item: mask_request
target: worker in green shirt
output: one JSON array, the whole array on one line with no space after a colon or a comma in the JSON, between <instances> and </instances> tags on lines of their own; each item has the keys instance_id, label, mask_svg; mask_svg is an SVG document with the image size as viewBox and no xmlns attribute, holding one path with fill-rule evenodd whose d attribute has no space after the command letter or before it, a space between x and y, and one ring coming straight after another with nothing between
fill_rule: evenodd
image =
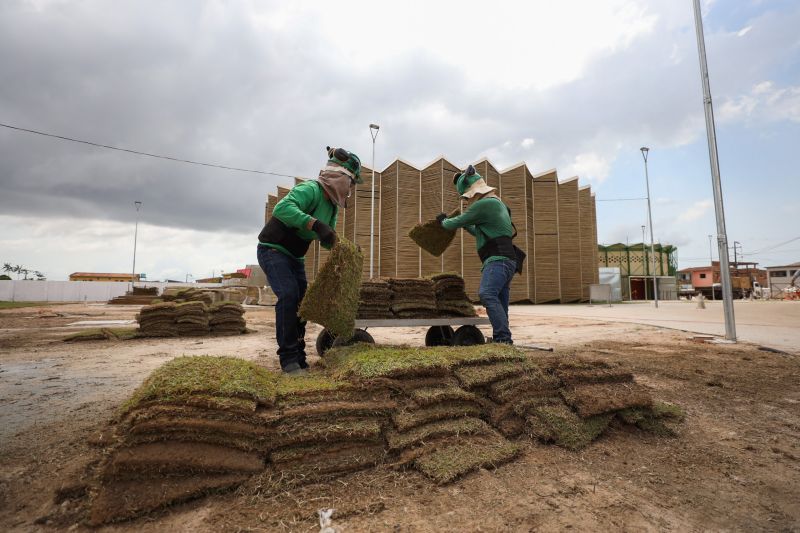
<instances>
[{"instance_id":1,"label":"worker in green shirt","mask_svg":"<svg viewBox=\"0 0 800 533\"><path fill-rule=\"evenodd\" d=\"M452 230L462 228L475 237L478 254L482 262L482 273L479 291L479 296L487 311L493 330L492 342L513 344L512 337L509 327L508 312L511 280L516 271L521 271L521 263L524 259L524 254L513 245L512 239L516 234L510 215L510 211L495 193L496 189L488 186L471 164L464 172L458 172L454 175L453 182L460 196L468 202L468 208L460 215L450 218L443 213L436 218L445 229Z\"/></svg>"},{"instance_id":2,"label":"worker in green shirt","mask_svg":"<svg viewBox=\"0 0 800 533\"><path fill-rule=\"evenodd\" d=\"M345 208L356 184L362 182L360 178L360 160L358 156L341 148L328 148L328 165L321 170L318 179L300 183L275 205L270 219L260 233L257 254L259 264L265 273L269 284L278 298L275 306L276 324L277 352L283 372L293 376L306 374L309 365L306 361L305 344L305 322L298 316L298 309L307 289L307 282L304 265L304 257L313 240L318 239L322 247L329 249L336 243L337 237L335 230L339 208Z\"/></svg>"}]
</instances>

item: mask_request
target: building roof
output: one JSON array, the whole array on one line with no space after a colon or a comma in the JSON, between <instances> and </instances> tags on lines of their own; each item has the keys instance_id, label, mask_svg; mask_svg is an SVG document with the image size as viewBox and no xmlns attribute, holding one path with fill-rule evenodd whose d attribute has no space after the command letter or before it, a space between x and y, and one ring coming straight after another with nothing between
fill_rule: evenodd
<instances>
[{"instance_id":1,"label":"building roof","mask_svg":"<svg viewBox=\"0 0 800 533\"><path fill-rule=\"evenodd\" d=\"M795 263L779 266L774 266L764 267L768 270L773 269L783 269L787 268L800 267L800 262L795 262Z\"/></svg>"},{"instance_id":2,"label":"building roof","mask_svg":"<svg viewBox=\"0 0 800 533\"><path fill-rule=\"evenodd\" d=\"M711 266L702 266L698 267L691 267L678 270L679 273L685 273L692 272L705 271L713 269L713 267Z\"/></svg>"},{"instance_id":3,"label":"building roof","mask_svg":"<svg viewBox=\"0 0 800 533\"><path fill-rule=\"evenodd\" d=\"M93 277L106 278L127 277L131 277L131 273L105 273L83 272L75 272L69 275L71 277ZM136 274L135 276L140 276L140 274Z\"/></svg>"}]
</instances>

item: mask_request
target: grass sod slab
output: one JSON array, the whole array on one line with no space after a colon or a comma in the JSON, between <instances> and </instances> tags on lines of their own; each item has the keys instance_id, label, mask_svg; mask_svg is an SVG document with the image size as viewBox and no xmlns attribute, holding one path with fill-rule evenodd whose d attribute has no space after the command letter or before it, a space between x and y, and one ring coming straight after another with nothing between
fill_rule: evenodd
<instances>
[{"instance_id":1,"label":"grass sod slab","mask_svg":"<svg viewBox=\"0 0 800 533\"><path fill-rule=\"evenodd\" d=\"M223 433L216 433L184 431L176 431L168 433L136 434L129 434L125 437L124 446L130 446L164 442L182 442L194 444L199 443L220 446L231 449L256 454L263 458L269 451L271 446L269 439L259 438L251 438Z\"/></svg>"},{"instance_id":2,"label":"grass sod slab","mask_svg":"<svg viewBox=\"0 0 800 533\"><path fill-rule=\"evenodd\" d=\"M488 388L488 396L494 401L501 403L505 403L512 402L525 397L548 397L557 396L560 383L558 379L551 375L543 372L537 369L534 369L526 373L514 375L498 380L490 384Z\"/></svg>"},{"instance_id":3,"label":"grass sod slab","mask_svg":"<svg viewBox=\"0 0 800 533\"><path fill-rule=\"evenodd\" d=\"M423 454L415 459L413 463L415 468L438 484L447 484L479 468L496 467L514 459L521 452L521 446L511 442L499 436L472 436L467 438L459 437L436 447L432 452Z\"/></svg>"},{"instance_id":4,"label":"grass sod slab","mask_svg":"<svg viewBox=\"0 0 800 533\"><path fill-rule=\"evenodd\" d=\"M299 309L300 316L308 321L323 325L327 329L336 337L351 338L358 309L363 261L363 254L354 243L340 236L332 250L328 259L322 266L307 291Z\"/></svg>"},{"instance_id":5,"label":"grass sod slab","mask_svg":"<svg viewBox=\"0 0 800 533\"><path fill-rule=\"evenodd\" d=\"M134 518L159 509L201 497L209 494L233 489L248 479L249 474L237 473L221 475L193 475L189 477L161 477L149 479L117 480L102 484L91 503L88 525L93 526Z\"/></svg>"},{"instance_id":6,"label":"grass sod slab","mask_svg":"<svg viewBox=\"0 0 800 533\"><path fill-rule=\"evenodd\" d=\"M627 408L636 407L647 407L653 404L652 397L646 388L635 383L597 383L593 384L580 385L567 389L562 389L561 394L567 404L576 409L579 415L584 418L605 413L617 411Z\"/></svg>"},{"instance_id":7,"label":"grass sod slab","mask_svg":"<svg viewBox=\"0 0 800 533\"><path fill-rule=\"evenodd\" d=\"M467 365L456 368L454 372L463 387L470 389L486 386L499 380L512 376L516 376L529 370L531 366L528 361L522 360L513 360L509 361L498 361L483 365Z\"/></svg>"},{"instance_id":8,"label":"grass sod slab","mask_svg":"<svg viewBox=\"0 0 800 533\"><path fill-rule=\"evenodd\" d=\"M432 255L439 258L450 245L457 233L453 230L447 230L442 227L439 221L435 219L413 226L408 235L418 246ZM447 216L450 218L460 215L460 209L456 209Z\"/></svg>"},{"instance_id":9,"label":"grass sod slab","mask_svg":"<svg viewBox=\"0 0 800 533\"><path fill-rule=\"evenodd\" d=\"M584 384L603 383L628 383L633 381L633 377L632 373L620 370L604 368L565 368L556 370L555 374L562 382L566 386L572 386Z\"/></svg>"},{"instance_id":10,"label":"grass sod slab","mask_svg":"<svg viewBox=\"0 0 800 533\"><path fill-rule=\"evenodd\" d=\"M614 415L612 414L600 415L587 418L581 418L567 406L563 404L545 405L531 409L530 414L526 419L526 426L532 436L544 442L553 442L558 445L571 450L578 450L584 448L602 434L607 428Z\"/></svg>"},{"instance_id":11,"label":"grass sod slab","mask_svg":"<svg viewBox=\"0 0 800 533\"><path fill-rule=\"evenodd\" d=\"M278 375L248 361L231 357L199 356L190 357L184 356L174 359L155 370L121 407L121 414L125 414L142 403L156 401L180 401L196 394L250 399L267 406L275 403Z\"/></svg>"},{"instance_id":12,"label":"grass sod slab","mask_svg":"<svg viewBox=\"0 0 800 533\"><path fill-rule=\"evenodd\" d=\"M264 467L263 459L259 455L227 447L203 443L165 441L124 448L118 450L107 466L103 474L106 479L117 478L121 476L149 474L154 475L166 475L200 473L259 473Z\"/></svg>"},{"instance_id":13,"label":"grass sod slab","mask_svg":"<svg viewBox=\"0 0 800 533\"><path fill-rule=\"evenodd\" d=\"M409 391L409 397L417 406L421 407L449 401L467 401L478 402L480 401L478 396L459 387L454 385L446 385L442 386L422 387Z\"/></svg>"},{"instance_id":14,"label":"grass sod slab","mask_svg":"<svg viewBox=\"0 0 800 533\"><path fill-rule=\"evenodd\" d=\"M644 431L661 436L674 436L678 433L672 426L685 420L685 412L679 407L675 405L662 402L655 402L651 407L635 407L622 410L617 413L617 417L625 423L635 425Z\"/></svg>"},{"instance_id":15,"label":"grass sod slab","mask_svg":"<svg viewBox=\"0 0 800 533\"><path fill-rule=\"evenodd\" d=\"M402 450L428 440L440 437L455 435L484 434L495 434L494 430L485 422L477 418L465 417L458 419L432 422L412 429L406 432L390 431L386 432L386 440L391 450Z\"/></svg>"},{"instance_id":16,"label":"grass sod slab","mask_svg":"<svg viewBox=\"0 0 800 533\"><path fill-rule=\"evenodd\" d=\"M480 345L465 347L425 347L379 346L368 344L358 344L351 346L334 348L325 355L324 363L336 379L347 379L366 380L378 378L397 378L404 377L446 375L457 365L486 363L497 361L523 360L527 358L525 354L512 346L499 344Z\"/></svg>"},{"instance_id":17,"label":"grass sod slab","mask_svg":"<svg viewBox=\"0 0 800 533\"><path fill-rule=\"evenodd\" d=\"M339 441L348 439L373 441L378 442L382 440L384 421L380 418L359 418L351 420L343 419L331 420L327 418L322 420L295 420L282 422L273 427L274 432L272 436L273 448L277 448L285 446Z\"/></svg>"},{"instance_id":18,"label":"grass sod slab","mask_svg":"<svg viewBox=\"0 0 800 533\"><path fill-rule=\"evenodd\" d=\"M124 414L131 420L152 416L151 413L176 413L175 416L202 416L212 418L219 417L226 420L236 417L247 418L256 411L258 404L256 400L249 398L218 396L198 393L188 396L184 396L168 399L154 399L140 402Z\"/></svg>"},{"instance_id":19,"label":"grass sod slab","mask_svg":"<svg viewBox=\"0 0 800 533\"><path fill-rule=\"evenodd\" d=\"M269 460L273 463L284 463L296 461L306 458L321 458L327 455L334 455L339 453L379 448L382 452L385 451L384 444L371 441L346 440L348 441L294 445L272 450L269 454Z\"/></svg>"},{"instance_id":20,"label":"grass sod slab","mask_svg":"<svg viewBox=\"0 0 800 533\"><path fill-rule=\"evenodd\" d=\"M127 340L135 338L139 336L139 332L138 328L91 328L77 333L71 334L64 338L64 342L77 342L99 340Z\"/></svg>"},{"instance_id":21,"label":"grass sod slab","mask_svg":"<svg viewBox=\"0 0 800 533\"><path fill-rule=\"evenodd\" d=\"M472 402L465 402L449 402L428 406L414 410L398 411L392 415L392 422L399 431L406 431L415 427L438 420L455 419L466 417L472 417L479 418L485 415L484 409L479 405Z\"/></svg>"}]
</instances>

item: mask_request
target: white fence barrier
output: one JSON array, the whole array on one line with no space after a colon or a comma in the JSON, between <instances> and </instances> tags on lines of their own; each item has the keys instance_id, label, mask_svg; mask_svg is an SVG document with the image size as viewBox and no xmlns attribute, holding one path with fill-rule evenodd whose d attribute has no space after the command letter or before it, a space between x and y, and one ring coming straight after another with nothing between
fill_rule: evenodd
<instances>
[{"instance_id":1,"label":"white fence barrier","mask_svg":"<svg viewBox=\"0 0 800 533\"><path fill-rule=\"evenodd\" d=\"M126 282L55 281L0 280L0 301L33 302L105 302L115 297L124 295L130 289L130 283ZM204 284L198 283L187 284L160 282L140 282L136 286L157 287L159 294L167 287L205 287L220 288L221 284L208 283Z\"/></svg>"}]
</instances>

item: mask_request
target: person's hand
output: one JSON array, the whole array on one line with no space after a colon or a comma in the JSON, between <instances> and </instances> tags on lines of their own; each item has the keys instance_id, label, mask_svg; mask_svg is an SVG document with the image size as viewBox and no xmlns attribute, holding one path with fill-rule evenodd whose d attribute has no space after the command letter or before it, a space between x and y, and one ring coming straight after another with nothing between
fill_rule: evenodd
<instances>
[{"instance_id":1,"label":"person's hand","mask_svg":"<svg viewBox=\"0 0 800 533\"><path fill-rule=\"evenodd\" d=\"M317 235L321 243L322 244L327 247L331 247L335 245L337 238L336 232L328 225L318 220L313 223L312 229Z\"/></svg>"},{"instance_id":2,"label":"person's hand","mask_svg":"<svg viewBox=\"0 0 800 533\"><path fill-rule=\"evenodd\" d=\"M443 221L447 218L448 218L446 214L445 213L441 213L436 216L436 221L441 225Z\"/></svg>"}]
</instances>

